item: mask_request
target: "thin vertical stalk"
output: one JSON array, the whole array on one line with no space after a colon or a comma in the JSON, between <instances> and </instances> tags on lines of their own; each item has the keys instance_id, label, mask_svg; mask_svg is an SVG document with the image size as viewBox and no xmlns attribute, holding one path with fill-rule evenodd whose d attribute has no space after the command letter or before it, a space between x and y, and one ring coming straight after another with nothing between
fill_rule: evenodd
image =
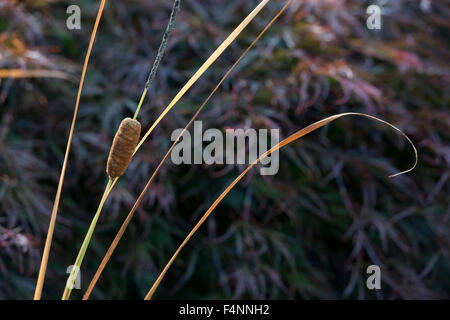
<instances>
[{"instance_id":1,"label":"thin vertical stalk","mask_svg":"<svg viewBox=\"0 0 450 320\"><path fill-rule=\"evenodd\" d=\"M69 137L67 143L64 159L53 207L45 244L35 291L34 300L40 300L42 293L48 261L53 236L54 232L60 199L67 165L73 134L83 86L86 72L92 48L96 35L106 0L102 0L98 10L96 19L85 58L80 81L78 91Z\"/></svg>"}]
</instances>

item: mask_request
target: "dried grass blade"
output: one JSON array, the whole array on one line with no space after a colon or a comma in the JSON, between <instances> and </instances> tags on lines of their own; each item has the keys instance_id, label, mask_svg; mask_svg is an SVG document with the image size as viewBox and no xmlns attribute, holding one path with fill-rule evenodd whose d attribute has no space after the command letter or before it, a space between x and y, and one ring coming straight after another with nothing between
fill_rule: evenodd
<instances>
[{"instance_id":1,"label":"dried grass blade","mask_svg":"<svg viewBox=\"0 0 450 320\"><path fill-rule=\"evenodd\" d=\"M192 230L187 236L173 255L162 271L153 285L145 297L145 300L149 300L152 296L175 259L181 250L192 237L199 228L222 200L231 190L248 172L252 167L273 152L289 144L314 131L339 118L352 115L366 117L377 121L387 125L399 132L411 145L414 151L415 157L414 165L409 169L393 175L388 176L391 178L412 171L416 166L418 162L418 154L416 148L408 136L401 130L395 126L381 119L367 114L350 112L348 113L343 113L331 116L316 122L298 131L282 141L262 155L245 169L223 192L208 209Z\"/></svg>"},{"instance_id":2,"label":"dried grass blade","mask_svg":"<svg viewBox=\"0 0 450 320\"><path fill-rule=\"evenodd\" d=\"M54 78L61 79L65 80L69 78L69 74L62 71L57 70L37 69L0 69L0 78Z\"/></svg>"}]
</instances>

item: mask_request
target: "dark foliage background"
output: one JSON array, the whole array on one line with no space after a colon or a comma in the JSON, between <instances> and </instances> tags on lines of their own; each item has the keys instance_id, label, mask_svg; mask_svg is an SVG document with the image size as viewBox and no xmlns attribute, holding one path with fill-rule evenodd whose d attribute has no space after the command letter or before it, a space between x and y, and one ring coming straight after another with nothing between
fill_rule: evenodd
<instances>
[{"instance_id":1,"label":"dark foliage background","mask_svg":"<svg viewBox=\"0 0 450 320\"><path fill-rule=\"evenodd\" d=\"M343 0L297 0L286 14L266 34L217 93L200 117L205 127L280 128L283 137L321 118L343 111L367 112L391 122L406 132L418 147L420 162L415 172L389 180L388 175L408 168L413 163L412 152L405 140L385 127L363 118L342 119L282 150L280 154L280 171L276 176L262 177L255 170L230 193L183 251L158 290L154 298L208 298L371 299L450 298L449 235L449 128L449 45L450 7L448 1L384 1L381 31L366 29L366 8L375 1ZM43 78L0 79L0 299L31 299L69 130L83 58L100 1L0 0L0 70L12 68L58 70L68 79ZM44 290L43 299L59 299L67 276L66 269L74 260L104 188L106 156L113 136L123 116L132 115L157 49L173 2L135 0L131 1L108 1L94 47L83 93ZM175 166L169 161L162 169L131 224L93 294L96 299L142 298L185 235L222 190L243 170L244 166ZM227 69L285 2L273 0L246 30L157 127L114 190L101 217L82 269L82 293L132 204L170 144L171 131L184 126ZM170 100L207 57L258 2L254 1L222 0L183 0L178 20L159 73L139 118L145 132ZM367 265L382 265L382 291L368 291L365 285ZM82 9L82 30L70 32L66 27L66 7L77 3Z\"/></svg>"}]
</instances>

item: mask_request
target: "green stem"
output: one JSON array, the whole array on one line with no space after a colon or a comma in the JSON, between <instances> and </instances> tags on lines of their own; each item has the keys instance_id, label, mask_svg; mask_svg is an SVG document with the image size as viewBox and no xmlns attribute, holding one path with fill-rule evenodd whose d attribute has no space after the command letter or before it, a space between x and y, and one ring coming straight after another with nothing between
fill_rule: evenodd
<instances>
[{"instance_id":1,"label":"green stem","mask_svg":"<svg viewBox=\"0 0 450 320\"><path fill-rule=\"evenodd\" d=\"M136 120L142 105L145 98L146 94L148 90L148 88L145 88L141 96L139 103L137 107L134 115L133 120Z\"/></svg>"},{"instance_id":2,"label":"green stem","mask_svg":"<svg viewBox=\"0 0 450 320\"><path fill-rule=\"evenodd\" d=\"M110 177L105 188L103 195L96 213L91 223L87 233L81 247L77 257L74 265L69 276L62 298L62 300L68 300L70 296L72 289L76 279L84 257L85 253L90 242L91 238L99 217L104 204L106 200L109 189L112 183L112 179Z\"/></svg>"}]
</instances>

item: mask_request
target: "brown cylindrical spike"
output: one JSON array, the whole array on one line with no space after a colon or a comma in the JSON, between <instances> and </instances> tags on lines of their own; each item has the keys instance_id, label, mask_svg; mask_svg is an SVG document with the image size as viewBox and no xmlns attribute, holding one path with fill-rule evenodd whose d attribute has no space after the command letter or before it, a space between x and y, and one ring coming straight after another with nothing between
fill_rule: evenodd
<instances>
[{"instance_id":1,"label":"brown cylindrical spike","mask_svg":"<svg viewBox=\"0 0 450 320\"><path fill-rule=\"evenodd\" d=\"M107 163L107 167L106 171L110 178L115 178L122 175L128 166L132 158L134 150L140 137L141 127L139 122L130 118L123 119L115 136L111 147Z\"/></svg>"}]
</instances>

